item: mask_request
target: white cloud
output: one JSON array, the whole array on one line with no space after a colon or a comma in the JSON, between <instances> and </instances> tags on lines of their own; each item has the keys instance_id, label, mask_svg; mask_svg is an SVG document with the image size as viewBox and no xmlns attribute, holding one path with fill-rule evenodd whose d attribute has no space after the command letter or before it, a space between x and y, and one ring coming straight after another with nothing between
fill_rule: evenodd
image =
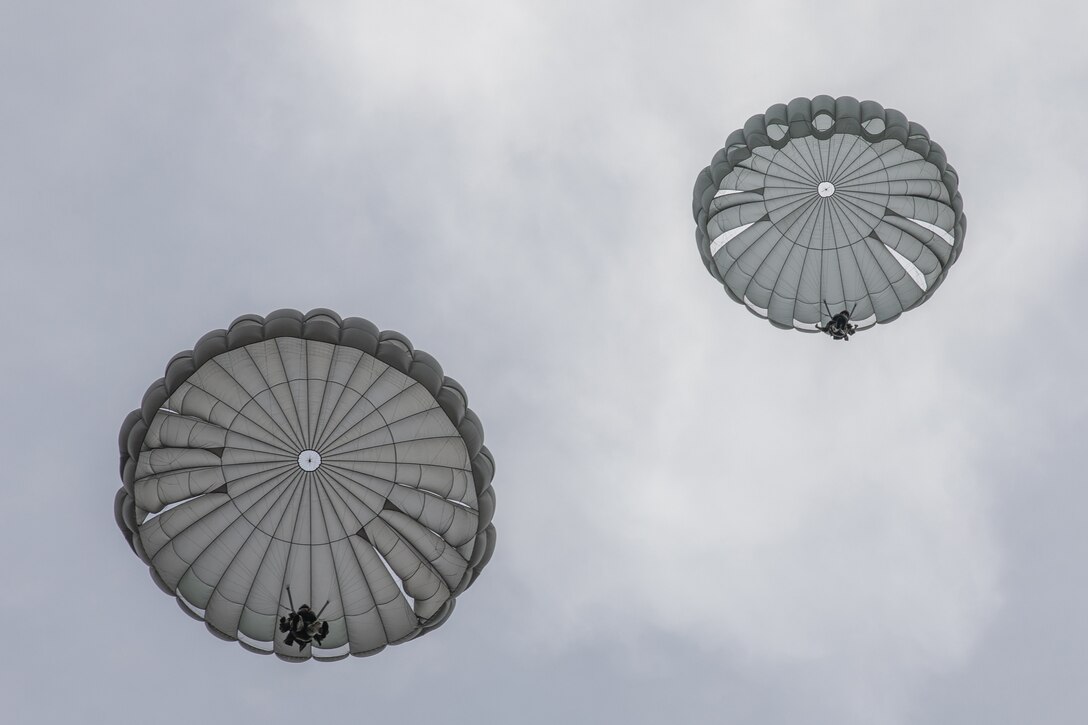
<instances>
[{"instance_id":1,"label":"white cloud","mask_svg":"<svg viewBox=\"0 0 1088 725\"><path fill-rule=\"evenodd\" d=\"M698 266L687 208L691 178L716 149L698 136L716 127L716 143L749 115L790 92L865 92L880 85L846 74L840 57L764 58L757 76L747 71L767 35L719 34L720 17L696 24L661 15L637 24L617 12L618 34L598 17L520 6L490 18L487 7L468 5L419 20L410 10L306 13L305 26L339 81L338 92L368 120L375 109L411 118L422 109L436 135L422 145L456 144L457 173L442 177L426 206L444 262L513 304L517 319L481 309L501 337L539 338L517 361L531 370L501 372L529 416L524 435L500 433L520 459L498 461L507 484L500 493L503 554L532 597L527 615L542 647L574 647L587 637L637 637L640 630L666 629L705 647L776 662L834 662L844 693L862 675L899 699L921 678L964 662L1000 606L1000 548L990 516L991 488L974 473L997 420L1016 412L991 398L968 364L947 357L949 305L911 313L893 326L867 333L848 349L771 330L726 299ZM878 18L843 9L775 27L782 47L799 46L850 16L863 27ZM872 53L885 68L916 31L864 37L854 54ZM722 65L694 65L690 46L722 40ZM466 230L466 205L495 209L496 218ZM945 145L960 171L973 165L970 147ZM972 225L965 256L979 255L982 221ZM968 217L986 220L985 206L968 196ZM743 12L735 27L776 24ZM410 45L385 29L415 27ZM518 409L494 406L493 417L515 419ZM659 53L662 36L676 49L673 57ZM966 276L956 268L941 296ZM946 114L932 119L937 128L955 126ZM427 154L406 161L424 173Z\"/></svg>"}]
</instances>

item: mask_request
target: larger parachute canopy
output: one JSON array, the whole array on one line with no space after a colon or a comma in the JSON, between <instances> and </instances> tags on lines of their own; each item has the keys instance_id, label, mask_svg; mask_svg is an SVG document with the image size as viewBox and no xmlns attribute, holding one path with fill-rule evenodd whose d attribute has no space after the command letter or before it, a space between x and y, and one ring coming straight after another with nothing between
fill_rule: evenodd
<instances>
[{"instance_id":1,"label":"larger parachute canopy","mask_svg":"<svg viewBox=\"0 0 1088 725\"><path fill-rule=\"evenodd\" d=\"M956 174L939 145L930 140L926 130L897 111L849 97L818 96L775 105L729 135L725 145L696 179L693 204L698 248L707 269L724 286L729 296L778 327L814 331L840 310L853 310L851 317L862 327L889 322L931 297L962 250L966 225Z\"/></svg>"},{"instance_id":2,"label":"larger parachute canopy","mask_svg":"<svg viewBox=\"0 0 1088 725\"><path fill-rule=\"evenodd\" d=\"M294 309L240 317L226 330L210 331L191 350L177 354L121 427L120 442L122 486L114 502L118 525L137 555L150 567L153 580L220 638L239 641L246 649L295 661L369 655L440 626L491 556L495 544L493 458L483 443L483 429L459 384L444 376L439 363L394 331L381 332L370 322L319 309L304 315ZM296 604L327 605L323 615L330 629L322 643L297 652L276 635L278 618L288 612L288 587Z\"/></svg>"}]
</instances>

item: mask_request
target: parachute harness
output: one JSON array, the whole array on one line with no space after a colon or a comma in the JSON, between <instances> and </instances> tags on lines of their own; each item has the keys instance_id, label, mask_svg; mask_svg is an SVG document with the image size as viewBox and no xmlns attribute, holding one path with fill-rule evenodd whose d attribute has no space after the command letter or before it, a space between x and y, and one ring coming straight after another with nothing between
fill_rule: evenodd
<instances>
[{"instance_id":1,"label":"parachute harness","mask_svg":"<svg viewBox=\"0 0 1088 725\"><path fill-rule=\"evenodd\" d=\"M284 641L287 647L297 643L300 653L310 642L315 642L320 645L329 632L329 626L327 622L319 618L330 602L326 601L325 605L315 614L308 604L302 604L296 612L291 594L290 587L286 587L290 606L289 615L280 617L279 624L280 631L287 634Z\"/></svg>"},{"instance_id":2,"label":"parachute harness","mask_svg":"<svg viewBox=\"0 0 1088 725\"><path fill-rule=\"evenodd\" d=\"M832 314L825 299L823 303L830 319L825 325L816 324L816 329L827 334L835 340L849 341L850 336L856 333L857 329L857 325L851 323L851 317L856 309L856 303L848 312L844 309L836 314Z\"/></svg>"}]
</instances>

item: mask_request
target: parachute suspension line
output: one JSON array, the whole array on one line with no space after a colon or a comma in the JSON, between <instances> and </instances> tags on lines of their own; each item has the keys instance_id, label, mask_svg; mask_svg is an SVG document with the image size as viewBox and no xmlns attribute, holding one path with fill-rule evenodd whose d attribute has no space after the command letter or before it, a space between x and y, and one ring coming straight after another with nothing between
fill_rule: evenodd
<instances>
[{"instance_id":1,"label":"parachute suspension line","mask_svg":"<svg viewBox=\"0 0 1088 725\"><path fill-rule=\"evenodd\" d=\"M290 611L292 612L296 611L293 602L293 600L290 589L290 586L287 586L286 591L289 599ZM327 600L320 610L318 611L317 616L320 620L320 617L331 602L331 600ZM283 607L282 603L281 601L280 606Z\"/></svg>"}]
</instances>

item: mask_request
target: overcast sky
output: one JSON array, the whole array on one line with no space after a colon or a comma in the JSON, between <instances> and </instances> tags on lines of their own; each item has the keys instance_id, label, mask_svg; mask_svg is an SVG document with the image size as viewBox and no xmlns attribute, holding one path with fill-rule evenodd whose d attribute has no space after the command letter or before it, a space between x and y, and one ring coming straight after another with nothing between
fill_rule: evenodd
<instances>
[{"instance_id":1,"label":"overcast sky","mask_svg":"<svg viewBox=\"0 0 1088 725\"><path fill-rule=\"evenodd\" d=\"M0 693L12 722L296 722L944 724L1084 723L1088 706L1088 627L1085 342L1081 329L1088 261L1088 146L1077 140L1088 125L1088 12L1069 2L459 2L443 3L0 2L0 298L7 313L0 368L3 588L8 654L0 659ZM497 462L497 554L441 630L371 658L295 666L216 640L157 589L113 523L118 427L173 354L240 315L284 308L328 307L405 333L465 386ZM694 179L733 129L772 104L824 93L876 100L923 124L958 170L969 224L963 254L933 299L891 324L860 333L849 345L772 328L729 300L698 259L690 201Z\"/></svg>"}]
</instances>

